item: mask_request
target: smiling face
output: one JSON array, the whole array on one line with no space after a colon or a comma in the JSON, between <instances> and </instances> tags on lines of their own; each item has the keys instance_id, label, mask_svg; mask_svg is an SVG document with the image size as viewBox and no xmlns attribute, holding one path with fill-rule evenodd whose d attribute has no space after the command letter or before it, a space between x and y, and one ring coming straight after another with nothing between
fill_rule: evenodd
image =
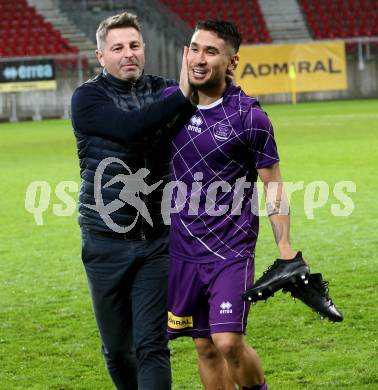
<instances>
[{"instance_id":1,"label":"smiling face","mask_svg":"<svg viewBox=\"0 0 378 390\"><path fill-rule=\"evenodd\" d=\"M226 84L226 74L228 69L235 69L237 57L233 48L225 41L214 32L205 30L197 30L192 37L188 55L189 81L197 89L202 90L218 88L223 88Z\"/></svg>"},{"instance_id":2,"label":"smiling face","mask_svg":"<svg viewBox=\"0 0 378 390\"><path fill-rule=\"evenodd\" d=\"M107 34L104 42L101 48L96 50L96 55L101 65L113 76L119 79L131 81L137 80L141 75L143 71L145 63L144 44L141 34L134 27L128 27L126 28L118 28L110 29Z\"/></svg>"}]
</instances>

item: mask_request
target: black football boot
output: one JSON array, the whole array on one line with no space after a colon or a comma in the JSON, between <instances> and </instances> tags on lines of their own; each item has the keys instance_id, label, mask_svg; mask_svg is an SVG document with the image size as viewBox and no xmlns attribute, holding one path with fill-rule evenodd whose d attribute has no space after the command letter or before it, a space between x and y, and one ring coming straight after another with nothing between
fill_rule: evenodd
<instances>
[{"instance_id":1,"label":"black football boot","mask_svg":"<svg viewBox=\"0 0 378 390\"><path fill-rule=\"evenodd\" d=\"M310 272L309 266L305 262L302 257L302 253L298 252L294 258L290 260L286 260L278 259L265 271L260 279L258 279L252 288L245 291L242 297L244 300L254 303L260 300L265 300L271 296L289 282L294 282L297 280L303 281L303 283L307 283L307 279Z\"/></svg>"},{"instance_id":2,"label":"black football boot","mask_svg":"<svg viewBox=\"0 0 378 390\"><path fill-rule=\"evenodd\" d=\"M333 303L329 295L328 282L323 279L320 273L310 274L307 285L298 281L294 283L289 283L283 287L283 292L290 292L293 297L298 299L320 314L321 318L327 317L331 322L339 322L343 321L343 316Z\"/></svg>"}]
</instances>

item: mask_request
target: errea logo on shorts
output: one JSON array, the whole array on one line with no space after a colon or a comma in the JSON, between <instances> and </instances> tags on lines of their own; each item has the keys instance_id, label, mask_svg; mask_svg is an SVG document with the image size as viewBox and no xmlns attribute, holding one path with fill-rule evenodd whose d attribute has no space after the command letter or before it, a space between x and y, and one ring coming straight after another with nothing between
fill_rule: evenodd
<instances>
[{"instance_id":1,"label":"errea logo on shorts","mask_svg":"<svg viewBox=\"0 0 378 390\"><path fill-rule=\"evenodd\" d=\"M232 305L231 303L227 301L228 302L222 302L220 305L220 314L231 314L232 312Z\"/></svg>"},{"instance_id":2,"label":"errea logo on shorts","mask_svg":"<svg viewBox=\"0 0 378 390\"><path fill-rule=\"evenodd\" d=\"M201 133L202 129L200 127L203 122L202 118L199 116L197 116L195 115L191 117L190 122L191 124L188 125L188 130L193 131L197 133Z\"/></svg>"}]
</instances>

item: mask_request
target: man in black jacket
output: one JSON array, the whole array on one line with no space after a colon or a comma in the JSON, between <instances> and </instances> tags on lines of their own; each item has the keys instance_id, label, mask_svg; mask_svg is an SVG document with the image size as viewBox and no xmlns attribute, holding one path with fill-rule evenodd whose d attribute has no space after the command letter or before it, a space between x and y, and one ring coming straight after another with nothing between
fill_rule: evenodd
<instances>
[{"instance_id":1,"label":"man in black jacket","mask_svg":"<svg viewBox=\"0 0 378 390\"><path fill-rule=\"evenodd\" d=\"M104 70L101 74L77 88L72 97L72 121L77 143L80 162L81 184L79 199L79 222L82 233L82 257L90 287L95 315L102 339L102 349L110 375L117 389L144 390L168 390L171 386L171 376L166 334L166 305L168 258L168 232L161 215L162 189L169 179L169 141L160 129L189 104L188 98L192 92L187 79L186 57L184 52L182 73L179 90L164 100L161 95L165 88L176 82L151 75L144 75L144 43L136 16L124 13L104 20L97 29L97 57Z\"/></svg>"}]
</instances>

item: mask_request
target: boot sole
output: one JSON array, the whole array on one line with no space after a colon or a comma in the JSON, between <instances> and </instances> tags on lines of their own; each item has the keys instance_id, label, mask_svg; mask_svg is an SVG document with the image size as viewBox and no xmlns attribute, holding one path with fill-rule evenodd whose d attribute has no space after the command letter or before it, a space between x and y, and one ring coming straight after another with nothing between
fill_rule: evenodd
<instances>
[{"instance_id":1,"label":"boot sole","mask_svg":"<svg viewBox=\"0 0 378 390\"><path fill-rule=\"evenodd\" d=\"M266 300L276 292L283 287L289 282L295 283L295 281L299 279L303 283L308 284L308 277L310 273L310 268L306 265L297 269L293 274L279 280L265 287L261 288L256 288L256 291L251 292L253 293L248 293L248 289L243 295L243 299L253 303L262 300ZM253 286L252 290L255 289ZM268 292L268 294L265 293Z\"/></svg>"}]
</instances>

